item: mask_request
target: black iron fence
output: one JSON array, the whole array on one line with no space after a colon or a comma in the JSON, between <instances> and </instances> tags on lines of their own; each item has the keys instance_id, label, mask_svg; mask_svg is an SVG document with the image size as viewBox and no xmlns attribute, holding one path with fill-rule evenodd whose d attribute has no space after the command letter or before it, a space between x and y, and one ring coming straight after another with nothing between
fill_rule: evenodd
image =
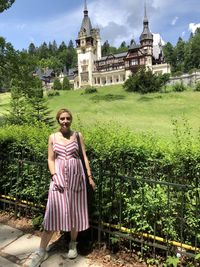
<instances>
[{"instance_id":1,"label":"black iron fence","mask_svg":"<svg viewBox=\"0 0 200 267\"><path fill-rule=\"evenodd\" d=\"M95 177L97 188L95 195L95 200L92 207L91 222L92 229L96 229L98 234L98 242L100 243L106 240L111 244L125 243L131 248L136 246L140 249L142 254L148 251L154 256L158 253L163 253L167 255L172 254L177 252L192 256L200 252L200 200L199 195L200 191L199 178L194 179L194 183L189 185L136 177L131 177L111 171L105 171L105 168L99 167ZM22 215L31 216L41 210L43 213L46 203L50 177L46 163L41 163L22 160L12 160L11 162L3 161L0 162L0 170L1 174L0 183L0 205L1 209L14 211L15 216Z\"/></svg>"},{"instance_id":2,"label":"black iron fence","mask_svg":"<svg viewBox=\"0 0 200 267\"><path fill-rule=\"evenodd\" d=\"M99 177L98 192L98 221L92 226L98 228L98 239L100 243L106 235L110 243L117 242L123 242L128 239L130 248L137 243L141 250L141 253L151 252L155 256L157 252L164 251L165 255L170 255L178 253L193 256L200 252L200 203L199 194L200 190L198 178L194 185L179 184L143 178L131 177L124 175L113 175L109 173L108 175L102 174Z\"/></svg>"}]
</instances>

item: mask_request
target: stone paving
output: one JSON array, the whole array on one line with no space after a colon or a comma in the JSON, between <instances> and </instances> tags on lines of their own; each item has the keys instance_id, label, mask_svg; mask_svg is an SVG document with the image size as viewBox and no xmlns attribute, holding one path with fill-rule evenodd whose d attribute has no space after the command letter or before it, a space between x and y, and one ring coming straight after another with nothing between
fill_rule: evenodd
<instances>
[{"instance_id":1,"label":"stone paving","mask_svg":"<svg viewBox=\"0 0 200 267\"><path fill-rule=\"evenodd\" d=\"M34 251L38 248L40 241L40 237L30 234L26 234L19 230L6 225L0 223L0 267L14 267L21 266L28 267L29 263ZM79 255L75 260L71 260L67 259L66 255L67 249L59 248L60 247L51 249L48 253L49 257L41 265L41 267L89 267L101 267L101 266L94 264L89 263L89 259L85 256Z\"/></svg>"}]
</instances>

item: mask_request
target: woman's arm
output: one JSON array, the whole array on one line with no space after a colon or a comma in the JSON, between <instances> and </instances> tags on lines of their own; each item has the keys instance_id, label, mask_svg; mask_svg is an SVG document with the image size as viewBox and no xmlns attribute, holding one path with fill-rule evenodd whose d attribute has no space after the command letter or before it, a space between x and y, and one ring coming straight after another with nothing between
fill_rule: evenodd
<instances>
[{"instance_id":1,"label":"woman's arm","mask_svg":"<svg viewBox=\"0 0 200 267\"><path fill-rule=\"evenodd\" d=\"M53 135L52 133L49 137L48 146L48 164L49 170L52 176L53 175L55 174L55 159L53 149Z\"/></svg>"},{"instance_id":2,"label":"woman's arm","mask_svg":"<svg viewBox=\"0 0 200 267\"><path fill-rule=\"evenodd\" d=\"M86 167L89 180L89 182L93 189L95 189L95 185L96 186L92 176L90 167L88 158L86 154L85 146L82 134L80 133L79 132L81 146L82 148L83 155Z\"/></svg>"}]
</instances>

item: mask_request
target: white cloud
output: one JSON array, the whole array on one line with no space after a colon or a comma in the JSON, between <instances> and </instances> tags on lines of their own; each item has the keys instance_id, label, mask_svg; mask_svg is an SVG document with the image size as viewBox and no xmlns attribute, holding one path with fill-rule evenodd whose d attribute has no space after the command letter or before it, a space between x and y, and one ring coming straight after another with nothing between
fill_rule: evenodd
<instances>
[{"instance_id":1,"label":"white cloud","mask_svg":"<svg viewBox=\"0 0 200 267\"><path fill-rule=\"evenodd\" d=\"M195 33L196 29L199 28L200 28L200 23L194 24L196 23L190 23L189 26L189 31L192 31L190 32Z\"/></svg>"},{"instance_id":2,"label":"white cloud","mask_svg":"<svg viewBox=\"0 0 200 267\"><path fill-rule=\"evenodd\" d=\"M171 25L173 25L174 26L179 18L180 17L175 16L177 17L174 17L171 23Z\"/></svg>"}]
</instances>

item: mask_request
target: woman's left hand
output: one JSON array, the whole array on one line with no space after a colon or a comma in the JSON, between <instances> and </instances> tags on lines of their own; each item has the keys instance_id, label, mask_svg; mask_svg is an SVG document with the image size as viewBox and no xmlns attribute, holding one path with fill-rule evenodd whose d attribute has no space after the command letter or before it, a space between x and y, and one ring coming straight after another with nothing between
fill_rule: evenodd
<instances>
[{"instance_id":1,"label":"woman's left hand","mask_svg":"<svg viewBox=\"0 0 200 267\"><path fill-rule=\"evenodd\" d=\"M96 185L93 179L91 178L89 178L89 183L92 187L94 191L96 187Z\"/></svg>"}]
</instances>

